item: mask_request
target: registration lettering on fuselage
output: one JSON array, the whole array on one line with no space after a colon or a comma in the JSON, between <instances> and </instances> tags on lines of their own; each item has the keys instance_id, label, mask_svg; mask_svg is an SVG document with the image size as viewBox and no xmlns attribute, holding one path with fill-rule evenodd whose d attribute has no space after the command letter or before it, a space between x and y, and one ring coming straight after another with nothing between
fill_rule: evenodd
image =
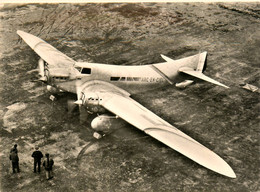
<instances>
[{"instance_id":1,"label":"registration lettering on fuselage","mask_svg":"<svg viewBox=\"0 0 260 192\"><path fill-rule=\"evenodd\" d=\"M147 82L164 82L164 79L160 77L111 77L110 80L113 81L132 81Z\"/></svg>"}]
</instances>

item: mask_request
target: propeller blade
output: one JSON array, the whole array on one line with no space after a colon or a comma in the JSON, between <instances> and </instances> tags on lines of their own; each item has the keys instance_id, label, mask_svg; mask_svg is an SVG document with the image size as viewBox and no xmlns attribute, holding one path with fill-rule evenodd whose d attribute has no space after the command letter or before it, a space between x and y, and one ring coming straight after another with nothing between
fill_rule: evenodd
<instances>
[{"instance_id":1,"label":"propeller blade","mask_svg":"<svg viewBox=\"0 0 260 192\"><path fill-rule=\"evenodd\" d=\"M73 103L79 106L80 123L82 124L86 122L89 115L88 110L87 112L86 106L83 105L85 101L83 100L85 100L84 95L82 92L82 88L81 83L80 81L76 81L75 83L77 96L77 101L76 101Z\"/></svg>"},{"instance_id":2,"label":"propeller blade","mask_svg":"<svg viewBox=\"0 0 260 192\"><path fill-rule=\"evenodd\" d=\"M39 59L38 63L38 67L39 75L42 77L44 77L44 63L43 59Z\"/></svg>"},{"instance_id":3,"label":"propeller blade","mask_svg":"<svg viewBox=\"0 0 260 192\"><path fill-rule=\"evenodd\" d=\"M39 80L44 82L48 80L47 79L45 73L45 67L44 60L40 58L38 62L38 72L40 77Z\"/></svg>"},{"instance_id":4,"label":"propeller blade","mask_svg":"<svg viewBox=\"0 0 260 192\"><path fill-rule=\"evenodd\" d=\"M81 105L80 107L79 105L80 118L80 122L81 124L86 123L86 122L88 118L89 114L85 106Z\"/></svg>"},{"instance_id":5,"label":"propeller blade","mask_svg":"<svg viewBox=\"0 0 260 192\"><path fill-rule=\"evenodd\" d=\"M79 99L80 101L82 96L81 91L82 93L81 82L80 81L76 81L75 84L77 96L78 101ZM81 104L79 103L78 103L76 104Z\"/></svg>"}]
</instances>

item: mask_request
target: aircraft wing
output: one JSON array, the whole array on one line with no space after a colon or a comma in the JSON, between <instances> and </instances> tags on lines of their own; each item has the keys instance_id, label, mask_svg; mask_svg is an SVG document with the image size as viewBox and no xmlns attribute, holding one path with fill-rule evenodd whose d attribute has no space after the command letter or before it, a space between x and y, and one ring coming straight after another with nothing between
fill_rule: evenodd
<instances>
[{"instance_id":1,"label":"aircraft wing","mask_svg":"<svg viewBox=\"0 0 260 192\"><path fill-rule=\"evenodd\" d=\"M223 159L213 152L190 137L168 123L155 114L150 111L144 107L128 96L114 92L103 92L102 100L103 101L99 103L108 110L117 115L129 123L143 131L149 135L160 141L168 146L184 155L201 165L220 174L233 178L237 177L232 169Z\"/></svg>"},{"instance_id":2,"label":"aircraft wing","mask_svg":"<svg viewBox=\"0 0 260 192\"><path fill-rule=\"evenodd\" d=\"M59 68L68 68L74 65L75 61L56 49L52 46L41 39L31 34L18 30L17 33L39 56L45 61L49 64L50 67Z\"/></svg>"}]
</instances>

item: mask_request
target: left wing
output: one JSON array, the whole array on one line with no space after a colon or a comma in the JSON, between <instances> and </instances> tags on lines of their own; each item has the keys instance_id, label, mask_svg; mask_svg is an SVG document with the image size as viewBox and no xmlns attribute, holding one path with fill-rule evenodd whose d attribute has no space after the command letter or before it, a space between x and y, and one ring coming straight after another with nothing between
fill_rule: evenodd
<instances>
[{"instance_id":1,"label":"left wing","mask_svg":"<svg viewBox=\"0 0 260 192\"><path fill-rule=\"evenodd\" d=\"M105 89L102 85L102 89L99 95L103 98L100 104L108 110L117 115L124 120L148 134L158 140L175 150L186 156L201 165L211 170L223 175L233 178L237 177L232 169L223 159L213 152L190 137L168 123L132 99L127 95L121 94L118 92L112 92L111 89L107 91Z\"/></svg>"},{"instance_id":2,"label":"left wing","mask_svg":"<svg viewBox=\"0 0 260 192\"><path fill-rule=\"evenodd\" d=\"M58 50L43 40L31 34L27 33L23 31L18 30L17 33L39 56L49 64L49 67L54 68L69 68L74 65L75 61Z\"/></svg>"}]
</instances>

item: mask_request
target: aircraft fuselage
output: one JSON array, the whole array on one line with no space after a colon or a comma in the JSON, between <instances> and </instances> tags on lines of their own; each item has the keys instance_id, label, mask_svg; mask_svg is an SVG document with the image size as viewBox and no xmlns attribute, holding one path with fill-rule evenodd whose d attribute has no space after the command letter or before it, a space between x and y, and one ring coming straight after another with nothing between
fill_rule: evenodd
<instances>
[{"instance_id":1,"label":"aircraft fuselage","mask_svg":"<svg viewBox=\"0 0 260 192\"><path fill-rule=\"evenodd\" d=\"M75 87L75 83L78 85L84 84L84 83L89 81L96 80L108 82L127 91L131 94L147 91L178 82L181 77L179 73L178 69L182 67L188 67L196 69L197 65L198 59L199 54L193 56L187 57L183 59L154 64L147 65L131 66L121 66L105 64L91 63L79 62L75 63L75 68L74 68L77 72L73 79L69 79L69 71L67 79L64 75L65 72L60 73L55 70L55 72L50 70L50 74L52 77L52 83L61 89L67 91L76 93ZM62 77L57 74L63 74Z\"/></svg>"}]
</instances>

